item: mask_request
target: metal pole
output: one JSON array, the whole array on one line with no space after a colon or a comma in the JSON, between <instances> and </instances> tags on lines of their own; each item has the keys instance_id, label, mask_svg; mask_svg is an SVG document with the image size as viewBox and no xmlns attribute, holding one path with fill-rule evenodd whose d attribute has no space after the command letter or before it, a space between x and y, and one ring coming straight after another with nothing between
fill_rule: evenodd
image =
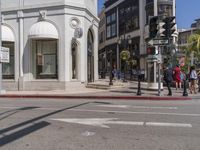
<instances>
[{"instance_id":1,"label":"metal pole","mask_svg":"<svg viewBox=\"0 0 200 150\"><path fill-rule=\"evenodd\" d=\"M1 8L1 0L0 1L0 52L2 48L2 21ZM2 62L0 62L0 94L2 94Z\"/></svg>"},{"instance_id":2,"label":"metal pole","mask_svg":"<svg viewBox=\"0 0 200 150\"><path fill-rule=\"evenodd\" d=\"M161 52L161 48L162 47L158 46L158 55L160 60L157 60L158 64L158 96L161 96L161 74L160 70L161 66L161 61L162 57L161 59L162 53ZM158 25L161 21L161 19L159 18ZM158 38L160 38L160 34L159 32ZM157 27L159 27L158 31L160 31L160 26Z\"/></svg>"},{"instance_id":3,"label":"metal pole","mask_svg":"<svg viewBox=\"0 0 200 150\"><path fill-rule=\"evenodd\" d=\"M112 51L111 49L110 58L110 78L109 85L113 85L113 81L112 83L113 77L113 69L112 56Z\"/></svg>"},{"instance_id":4,"label":"metal pole","mask_svg":"<svg viewBox=\"0 0 200 150\"><path fill-rule=\"evenodd\" d=\"M161 71L160 73L161 62L159 62L158 65L158 96L161 96Z\"/></svg>"},{"instance_id":5,"label":"metal pole","mask_svg":"<svg viewBox=\"0 0 200 150\"><path fill-rule=\"evenodd\" d=\"M160 60L156 61L158 62L158 96L161 96L161 69L160 71L161 65L161 48L162 47L158 46L158 55Z\"/></svg>"}]
</instances>

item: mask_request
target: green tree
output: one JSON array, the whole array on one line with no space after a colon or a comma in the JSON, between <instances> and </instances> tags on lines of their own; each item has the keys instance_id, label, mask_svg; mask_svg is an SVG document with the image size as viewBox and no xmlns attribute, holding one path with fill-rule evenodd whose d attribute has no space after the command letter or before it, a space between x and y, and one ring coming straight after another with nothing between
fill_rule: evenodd
<instances>
[{"instance_id":1,"label":"green tree","mask_svg":"<svg viewBox=\"0 0 200 150\"><path fill-rule=\"evenodd\" d=\"M195 57L199 60L200 60L200 30L197 30L194 34L190 35L188 39L188 46L186 51L186 55L190 55L191 53L192 52L193 52Z\"/></svg>"}]
</instances>

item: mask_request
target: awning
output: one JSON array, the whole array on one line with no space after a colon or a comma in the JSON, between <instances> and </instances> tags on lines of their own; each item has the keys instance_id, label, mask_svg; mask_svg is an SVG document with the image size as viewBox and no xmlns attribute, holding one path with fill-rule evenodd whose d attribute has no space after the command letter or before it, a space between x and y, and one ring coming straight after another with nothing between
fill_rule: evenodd
<instances>
[{"instance_id":1,"label":"awning","mask_svg":"<svg viewBox=\"0 0 200 150\"><path fill-rule=\"evenodd\" d=\"M55 26L52 24L46 21L42 21L35 23L31 28L29 34L29 38L34 39L58 39L58 32Z\"/></svg>"},{"instance_id":2,"label":"awning","mask_svg":"<svg viewBox=\"0 0 200 150\"><path fill-rule=\"evenodd\" d=\"M2 41L7 42L14 42L15 40L13 32L10 28L4 25L2 25Z\"/></svg>"}]
</instances>

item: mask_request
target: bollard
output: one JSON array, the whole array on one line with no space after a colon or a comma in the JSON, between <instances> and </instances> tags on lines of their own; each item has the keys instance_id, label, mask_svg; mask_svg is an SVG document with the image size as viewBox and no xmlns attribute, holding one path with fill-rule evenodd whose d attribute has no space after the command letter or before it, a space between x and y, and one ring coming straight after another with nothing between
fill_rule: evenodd
<instances>
[{"instance_id":1,"label":"bollard","mask_svg":"<svg viewBox=\"0 0 200 150\"><path fill-rule=\"evenodd\" d=\"M138 85L137 94L138 96L142 95L141 90L141 86L140 75L138 78Z\"/></svg>"},{"instance_id":2,"label":"bollard","mask_svg":"<svg viewBox=\"0 0 200 150\"><path fill-rule=\"evenodd\" d=\"M200 77L198 77L198 92L200 92Z\"/></svg>"},{"instance_id":3,"label":"bollard","mask_svg":"<svg viewBox=\"0 0 200 150\"><path fill-rule=\"evenodd\" d=\"M187 88L187 84L185 79L184 81L184 86L183 84L184 88L183 86L184 89L183 92L183 96L188 96Z\"/></svg>"}]
</instances>

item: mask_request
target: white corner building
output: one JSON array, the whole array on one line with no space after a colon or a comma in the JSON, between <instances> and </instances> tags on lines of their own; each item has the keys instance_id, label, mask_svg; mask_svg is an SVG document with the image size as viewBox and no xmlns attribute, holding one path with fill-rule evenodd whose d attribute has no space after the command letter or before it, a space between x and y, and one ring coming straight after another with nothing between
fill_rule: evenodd
<instances>
[{"instance_id":1,"label":"white corner building","mask_svg":"<svg viewBox=\"0 0 200 150\"><path fill-rule=\"evenodd\" d=\"M97 17L97 0L1 0L2 8L2 46L10 49L10 63L3 63L3 89L8 90L62 90L78 86L82 86L90 82L92 82L98 79L98 25L99 21Z\"/></svg>"}]
</instances>

